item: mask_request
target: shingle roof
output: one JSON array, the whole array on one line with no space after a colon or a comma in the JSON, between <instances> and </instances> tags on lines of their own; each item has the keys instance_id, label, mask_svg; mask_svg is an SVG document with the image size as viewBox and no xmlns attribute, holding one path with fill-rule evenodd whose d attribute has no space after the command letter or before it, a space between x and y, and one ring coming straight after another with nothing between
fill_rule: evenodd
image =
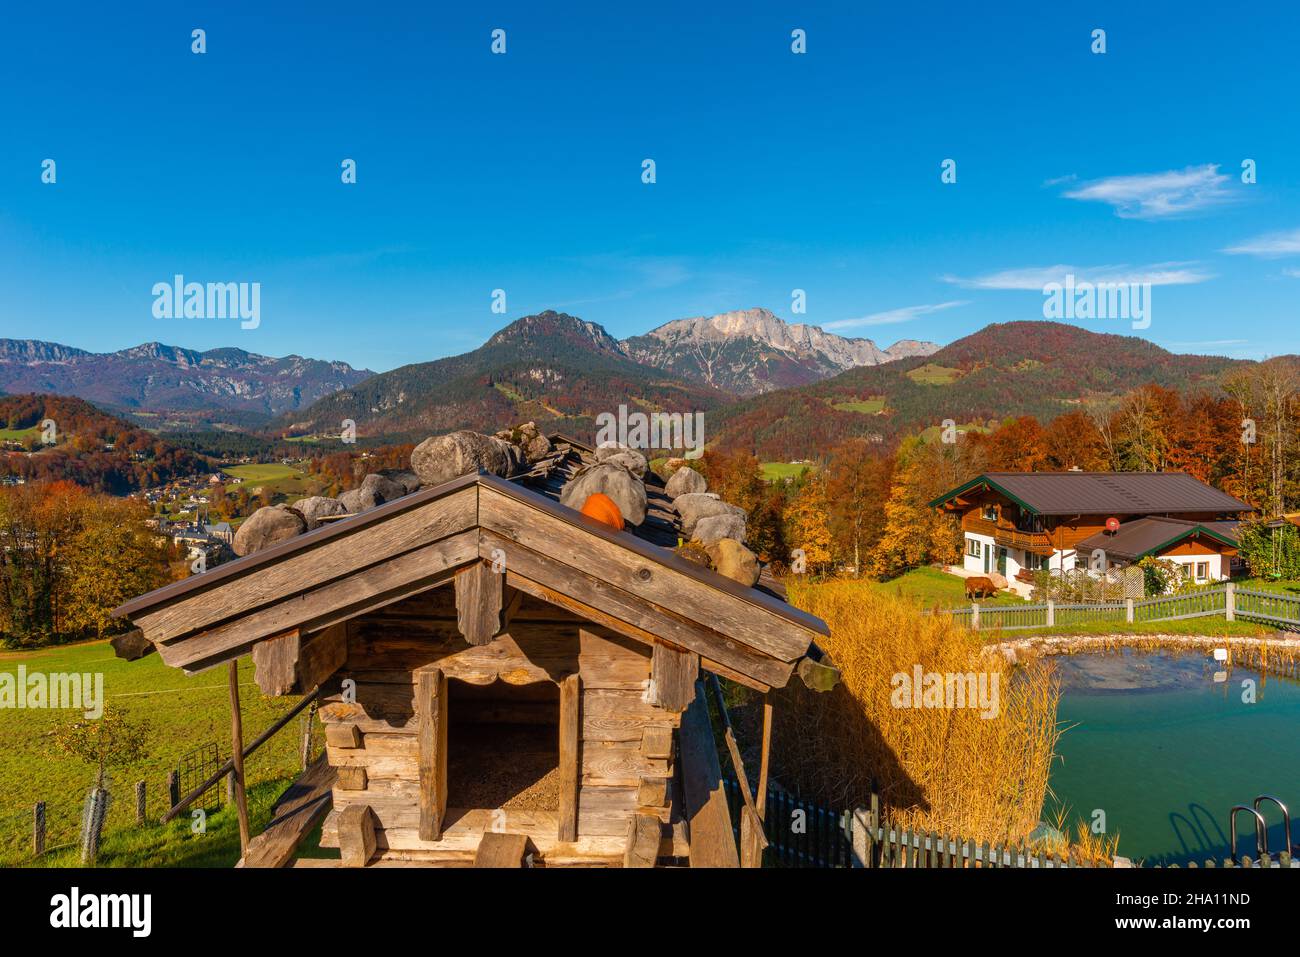
<instances>
[{"instance_id":1,"label":"shingle roof","mask_svg":"<svg viewBox=\"0 0 1300 957\"><path fill-rule=\"evenodd\" d=\"M1110 557L1134 561L1151 554L1158 554L1189 537L1200 534L1213 538L1230 547L1236 547L1235 523L1225 522L1198 523L1175 518L1149 517L1123 523L1115 533L1100 532L1080 541L1075 548L1080 554L1102 548Z\"/></svg>"},{"instance_id":2,"label":"shingle roof","mask_svg":"<svg viewBox=\"0 0 1300 957\"><path fill-rule=\"evenodd\" d=\"M1119 514L1172 514L1193 512L1234 513L1252 511L1251 506L1185 473L1177 472L1142 473L1134 472L1068 472L986 472L929 503L936 507L969 490L986 485L1004 494L1032 512L1042 515Z\"/></svg>"}]
</instances>

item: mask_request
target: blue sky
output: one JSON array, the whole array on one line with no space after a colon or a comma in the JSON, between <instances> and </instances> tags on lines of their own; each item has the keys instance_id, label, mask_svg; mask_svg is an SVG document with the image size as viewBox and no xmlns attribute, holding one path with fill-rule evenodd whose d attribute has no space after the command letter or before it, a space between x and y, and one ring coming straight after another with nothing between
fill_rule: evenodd
<instances>
[{"instance_id":1,"label":"blue sky","mask_svg":"<svg viewBox=\"0 0 1300 957\"><path fill-rule=\"evenodd\" d=\"M1166 2L861 5L819 3L475 4L314 3L303 5L227 2L25 5L8 10L0 44L0 336L47 339L102 352L148 341L339 359L378 370L472 349L512 318L553 307L599 322L620 338L676 318L755 306L886 344L905 337L949 342L994 321L1042 318L1044 276L1156 280L1148 338L1176 351L1254 357L1300 351L1300 141L1294 71L1300 16L1293 4L1252 4L1247 11ZM261 325L245 331L232 319L155 319L151 287L177 273L197 282L260 282ZM1097 331L1133 332L1125 320L1083 322ZM791 290L807 290L807 314L791 314ZM357 161L357 184L340 183L343 159ZM192 29L207 30L207 53L191 53ZM492 29L506 30L506 54L490 53ZM1258 183L1241 183L1241 161L1256 160ZM940 163L957 160L957 183L941 183ZM41 183L41 162L57 161L57 183ZM806 30L807 53L791 53L793 29ZM507 291L506 316L490 311L496 288ZM1106 54L1090 52L1095 28L1106 30ZM644 158L655 160L657 183L641 183Z\"/></svg>"}]
</instances>

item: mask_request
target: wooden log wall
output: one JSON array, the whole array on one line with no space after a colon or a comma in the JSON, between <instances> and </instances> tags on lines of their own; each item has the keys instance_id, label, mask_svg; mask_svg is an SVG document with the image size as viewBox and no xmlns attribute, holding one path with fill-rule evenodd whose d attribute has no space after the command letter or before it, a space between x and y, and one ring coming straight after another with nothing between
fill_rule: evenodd
<instances>
[{"instance_id":1,"label":"wooden log wall","mask_svg":"<svg viewBox=\"0 0 1300 957\"><path fill-rule=\"evenodd\" d=\"M334 809L323 828L322 845L338 846L338 820L348 806L365 804L372 810L378 852L432 852L452 845L464 857L467 829L491 827L488 814L464 815L453 786L438 824L439 840L421 838L420 676L436 669L451 686L448 723L452 752L458 720L552 724L560 736L560 692L541 685L565 688L578 701L574 719L578 730L576 843L561 841L564 801L548 815L508 811L506 828L553 828L556 834L531 835L545 858L549 848L570 862L587 850L621 864L631 820L638 810L668 824L673 793L673 741L680 714L648 702L652 648L528 596L517 601L507 630L484 645L469 645L458 628L453 589L449 584L349 622L346 662L323 694L319 715L327 730L327 758L340 774L333 793ZM479 686L456 696L457 681Z\"/></svg>"}]
</instances>

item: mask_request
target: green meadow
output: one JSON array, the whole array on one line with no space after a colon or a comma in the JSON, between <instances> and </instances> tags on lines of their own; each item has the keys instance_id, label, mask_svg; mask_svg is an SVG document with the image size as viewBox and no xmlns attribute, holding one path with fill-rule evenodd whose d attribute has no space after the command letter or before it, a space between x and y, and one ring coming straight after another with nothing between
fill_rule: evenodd
<instances>
[{"instance_id":1,"label":"green meadow","mask_svg":"<svg viewBox=\"0 0 1300 957\"><path fill-rule=\"evenodd\" d=\"M156 822L165 809L167 776L186 753L214 742L223 761L231 754L227 669L221 667L189 677L178 670L164 666L157 654L131 663L117 658L108 642L92 642L29 652L0 652L0 671L16 675L20 664L30 672L102 674L105 703L119 708L130 720L147 722L146 754L132 766L109 769L110 804L105 831L103 865L234 863L238 856L237 827L232 848L217 852L215 843L235 815L224 808L210 819L207 835L192 835L189 816L167 826L136 827L133 788L137 780L146 781L148 818ZM0 709L0 867L29 862L33 804L43 800L47 803L48 847L53 848L76 842L82 804L96 773L92 766L54 750L54 730L83 717L80 711L44 709ZM300 725L296 718L247 760L246 772L254 816L266 813L276 797L298 772ZM254 683L251 661L244 659L239 668L244 740L250 741L293 705L293 698L264 698ZM60 863L66 859L55 852L45 863ZM317 724L317 744L324 740Z\"/></svg>"}]
</instances>

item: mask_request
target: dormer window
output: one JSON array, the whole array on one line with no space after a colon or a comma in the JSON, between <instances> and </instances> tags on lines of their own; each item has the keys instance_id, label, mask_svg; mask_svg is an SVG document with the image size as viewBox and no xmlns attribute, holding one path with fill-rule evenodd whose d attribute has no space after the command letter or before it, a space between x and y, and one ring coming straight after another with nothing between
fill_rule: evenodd
<instances>
[{"instance_id":1,"label":"dormer window","mask_svg":"<svg viewBox=\"0 0 1300 957\"><path fill-rule=\"evenodd\" d=\"M996 505L985 505L982 509L982 517L985 521L996 522L998 518L998 510Z\"/></svg>"}]
</instances>

